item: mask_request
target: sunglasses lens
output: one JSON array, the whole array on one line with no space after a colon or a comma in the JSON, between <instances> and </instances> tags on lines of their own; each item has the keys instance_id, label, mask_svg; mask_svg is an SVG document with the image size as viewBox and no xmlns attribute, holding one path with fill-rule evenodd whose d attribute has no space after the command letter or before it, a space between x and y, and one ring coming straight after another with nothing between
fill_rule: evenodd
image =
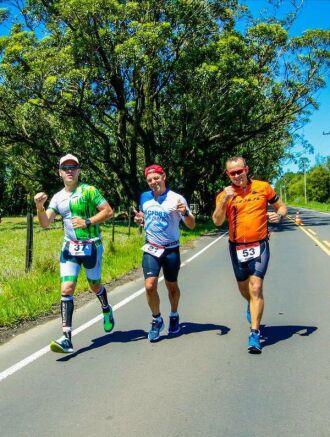
<instances>
[{"instance_id":1,"label":"sunglasses lens","mask_svg":"<svg viewBox=\"0 0 330 437\"><path fill-rule=\"evenodd\" d=\"M77 165L64 165L60 166L60 169L63 170L75 170L79 168L79 166Z\"/></svg>"},{"instance_id":2,"label":"sunglasses lens","mask_svg":"<svg viewBox=\"0 0 330 437\"><path fill-rule=\"evenodd\" d=\"M242 174L244 171L244 169L240 169L238 170L229 172L230 175L233 176Z\"/></svg>"}]
</instances>

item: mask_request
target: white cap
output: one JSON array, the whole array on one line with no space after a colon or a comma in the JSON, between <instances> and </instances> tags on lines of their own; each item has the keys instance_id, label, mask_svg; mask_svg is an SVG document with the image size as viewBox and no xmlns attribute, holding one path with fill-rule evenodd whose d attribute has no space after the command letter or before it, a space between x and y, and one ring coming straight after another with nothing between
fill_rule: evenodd
<instances>
[{"instance_id":1,"label":"white cap","mask_svg":"<svg viewBox=\"0 0 330 437\"><path fill-rule=\"evenodd\" d=\"M71 154L68 154L60 158L59 164L60 166L65 162L70 160L75 161L78 165L79 163L79 161L77 157Z\"/></svg>"}]
</instances>

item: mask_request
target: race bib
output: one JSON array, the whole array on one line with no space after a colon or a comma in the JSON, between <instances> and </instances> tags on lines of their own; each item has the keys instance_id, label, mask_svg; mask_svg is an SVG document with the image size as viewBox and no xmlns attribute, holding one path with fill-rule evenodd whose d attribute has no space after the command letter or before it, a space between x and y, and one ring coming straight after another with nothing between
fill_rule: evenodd
<instances>
[{"instance_id":1,"label":"race bib","mask_svg":"<svg viewBox=\"0 0 330 437\"><path fill-rule=\"evenodd\" d=\"M237 257L240 262L246 262L251 260L260 256L260 244L258 243L254 243L252 244L241 246L236 246Z\"/></svg>"},{"instance_id":2,"label":"race bib","mask_svg":"<svg viewBox=\"0 0 330 437\"><path fill-rule=\"evenodd\" d=\"M69 246L69 253L74 256L90 256L91 254L92 247L92 243L80 242L76 242L70 241Z\"/></svg>"},{"instance_id":3,"label":"race bib","mask_svg":"<svg viewBox=\"0 0 330 437\"><path fill-rule=\"evenodd\" d=\"M165 249L161 247L157 247L148 243L141 248L144 252L145 252L157 257L159 257L163 254Z\"/></svg>"}]
</instances>

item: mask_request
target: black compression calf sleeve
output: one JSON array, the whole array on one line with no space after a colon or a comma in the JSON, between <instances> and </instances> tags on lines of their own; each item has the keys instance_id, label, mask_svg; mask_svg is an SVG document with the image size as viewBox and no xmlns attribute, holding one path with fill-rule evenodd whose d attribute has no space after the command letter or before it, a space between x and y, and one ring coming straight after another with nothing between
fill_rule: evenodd
<instances>
[{"instance_id":1,"label":"black compression calf sleeve","mask_svg":"<svg viewBox=\"0 0 330 437\"><path fill-rule=\"evenodd\" d=\"M62 324L63 328L71 328L72 326L72 319L74 307L74 303L73 296L68 296L62 295L61 300L61 306Z\"/></svg>"},{"instance_id":2,"label":"black compression calf sleeve","mask_svg":"<svg viewBox=\"0 0 330 437\"><path fill-rule=\"evenodd\" d=\"M107 292L104 286L102 286L100 290L97 294L97 296L101 304L103 312L109 310L109 305L107 297Z\"/></svg>"}]
</instances>

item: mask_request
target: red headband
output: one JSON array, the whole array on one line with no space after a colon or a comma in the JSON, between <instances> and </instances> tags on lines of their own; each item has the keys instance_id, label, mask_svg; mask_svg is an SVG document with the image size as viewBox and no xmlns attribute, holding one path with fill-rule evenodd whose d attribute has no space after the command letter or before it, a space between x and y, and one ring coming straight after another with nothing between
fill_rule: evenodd
<instances>
[{"instance_id":1,"label":"red headband","mask_svg":"<svg viewBox=\"0 0 330 437\"><path fill-rule=\"evenodd\" d=\"M163 168L159 165L158 164L154 164L145 168L144 173L145 177L147 177L147 175L151 173L155 173L164 174L165 172Z\"/></svg>"}]
</instances>

